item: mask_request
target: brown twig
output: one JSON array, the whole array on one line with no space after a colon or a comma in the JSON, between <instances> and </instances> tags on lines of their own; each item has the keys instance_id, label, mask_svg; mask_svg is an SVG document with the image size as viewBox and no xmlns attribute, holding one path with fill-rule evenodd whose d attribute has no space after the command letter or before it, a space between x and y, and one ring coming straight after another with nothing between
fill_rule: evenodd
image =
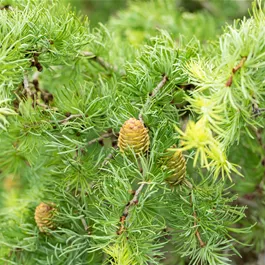
<instances>
[{"instance_id":1,"label":"brown twig","mask_svg":"<svg viewBox=\"0 0 265 265\"><path fill-rule=\"evenodd\" d=\"M242 68L247 58L245 55L243 58L242 56L242 58L238 65L232 69L232 72L225 85L226 87L230 87L232 85L233 81L234 74L241 68Z\"/></svg>"},{"instance_id":2,"label":"brown twig","mask_svg":"<svg viewBox=\"0 0 265 265\"><path fill-rule=\"evenodd\" d=\"M53 101L53 94L46 90L42 90L39 85L39 74L40 74L39 72L35 72L33 76L33 78L32 82L36 91L36 92L40 92L40 96L43 101L47 106L48 108L49 103Z\"/></svg>"},{"instance_id":3,"label":"brown twig","mask_svg":"<svg viewBox=\"0 0 265 265\"><path fill-rule=\"evenodd\" d=\"M202 248L207 245L206 244L201 238L197 225L197 215L195 210L193 210L194 224L195 229L196 227L195 236L196 236L201 248ZM192 209L193 207L193 202L192 198L193 194L191 190L190 198L190 202ZM188 180L187 183L185 183L192 191L193 187L193 186Z\"/></svg>"},{"instance_id":4,"label":"brown twig","mask_svg":"<svg viewBox=\"0 0 265 265\"><path fill-rule=\"evenodd\" d=\"M100 137L90 140L86 145L88 146L95 143L100 141L104 139L105 138L106 138L116 135L112 132L108 133L106 133L101 135Z\"/></svg>"},{"instance_id":5,"label":"brown twig","mask_svg":"<svg viewBox=\"0 0 265 265\"><path fill-rule=\"evenodd\" d=\"M151 98L155 97L159 90L164 87L164 86L168 80L168 77L165 75L163 75L163 77L161 81L152 92L150 98Z\"/></svg>"},{"instance_id":6,"label":"brown twig","mask_svg":"<svg viewBox=\"0 0 265 265\"><path fill-rule=\"evenodd\" d=\"M111 133L106 133L101 135L100 137L93 139L88 142L87 141L86 147L91 145L97 142L101 141L106 138L113 136L115 136L115 133L113 132L109 132ZM75 158L77 158L80 151L83 155L85 152L85 148L81 147L83 148L79 148L77 147L76 151ZM70 115L68 118L71 117Z\"/></svg>"},{"instance_id":7,"label":"brown twig","mask_svg":"<svg viewBox=\"0 0 265 265\"><path fill-rule=\"evenodd\" d=\"M264 156L265 148L265 143L263 142L262 135L262 129L259 129L255 130L256 135L259 145L262 147L263 153L261 164L264 169L263 177L260 182L257 186L257 189L259 189L263 186L265 179L265 154Z\"/></svg>"},{"instance_id":8,"label":"brown twig","mask_svg":"<svg viewBox=\"0 0 265 265\"><path fill-rule=\"evenodd\" d=\"M110 152L104 160L101 166L102 169L114 156L114 152L116 148L117 150L117 146L115 146L111 153Z\"/></svg>"},{"instance_id":9,"label":"brown twig","mask_svg":"<svg viewBox=\"0 0 265 265\"><path fill-rule=\"evenodd\" d=\"M126 205L121 217L120 218L120 226L117 232L118 235L121 235L125 230L125 223L127 216L128 218L129 211L132 206L137 204L138 203L138 199L139 195L143 188L145 184L147 184L146 182L142 182L139 186L136 191L133 192L134 196L133 197Z\"/></svg>"},{"instance_id":10,"label":"brown twig","mask_svg":"<svg viewBox=\"0 0 265 265\"><path fill-rule=\"evenodd\" d=\"M24 92L26 97L31 97L33 100L32 106L35 107L36 105L46 109L50 108L49 104L52 100L53 102L53 95L47 91L45 90L40 89L39 84L38 77L39 75L35 73L33 76L33 82L32 80L33 86L30 87L30 82L29 82L27 74L25 72L23 80L23 87L25 92ZM40 102L39 98L39 94L40 94L40 96L44 103ZM35 89L35 91L33 91L32 92L31 87ZM39 91L40 93L38 94Z\"/></svg>"},{"instance_id":11,"label":"brown twig","mask_svg":"<svg viewBox=\"0 0 265 265\"><path fill-rule=\"evenodd\" d=\"M10 6L12 5L7 5L9 4L2 6L1 5L0 10L12 10L14 9Z\"/></svg>"},{"instance_id":12,"label":"brown twig","mask_svg":"<svg viewBox=\"0 0 265 265\"><path fill-rule=\"evenodd\" d=\"M126 74L124 70L119 70L117 66L114 66L107 62L101 57L96 55L91 52L84 51L83 53L82 51L82 55L86 57L88 57L96 62L104 68L105 70L109 70L117 72L121 75L125 75Z\"/></svg>"},{"instance_id":13,"label":"brown twig","mask_svg":"<svg viewBox=\"0 0 265 265\"><path fill-rule=\"evenodd\" d=\"M11 250L10 251L8 255L8 259L10 259L14 251L13 249ZM5 265L8 265L8 262L5 262Z\"/></svg>"},{"instance_id":14,"label":"brown twig","mask_svg":"<svg viewBox=\"0 0 265 265\"><path fill-rule=\"evenodd\" d=\"M57 122L62 124L66 123L70 120L76 118L82 117L85 115L81 114L71 114L71 115L62 120L56 121L51 121L53 122Z\"/></svg>"},{"instance_id":15,"label":"brown twig","mask_svg":"<svg viewBox=\"0 0 265 265\"><path fill-rule=\"evenodd\" d=\"M42 65L39 63L38 59L39 53L34 53L33 56L33 60L31 62L31 66L33 67L35 66L40 73L43 69Z\"/></svg>"},{"instance_id":16,"label":"brown twig","mask_svg":"<svg viewBox=\"0 0 265 265\"><path fill-rule=\"evenodd\" d=\"M245 206L245 205L249 206L253 208L257 208L259 207L257 203L254 201L243 197L239 197L237 200L237 202L241 203L240 204Z\"/></svg>"},{"instance_id":17,"label":"brown twig","mask_svg":"<svg viewBox=\"0 0 265 265\"><path fill-rule=\"evenodd\" d=\"M30 88L28 78L26 74L24 74L23 85L25 91L28 96L32 97L33 94Z\"/></svg>"},{"instance_id":18,"label":"brown twig","mask_svg":"<svg viewBox=\"0 0 265 265\"><path fill-rule=\"evenodd\" d=\"M198 228L196 228L196 230L195 234L199 243L201 248L202 248L206 245L202 239L201 238ZM197 227L197 215L195 211L193 212L194 222L194 227Z\"/></svg>"},{"instance_id":19,"label":"brown twig","mask_svg":"<svg viewBox=\"0 0 265 265\"><path fill-rule=\"evenodd\" d=\"M89 227L86 222L85 217L84 219L82 216L81 221L84 227L85 231L88 231Z\"/></svg>"},{"instance_id":20,"label":"brown twig","mask_svg":"<svg viewBox=\"0 0 265 265\"><path fill-rule=\"evenodd\" d=\"M160 89L162 89L165 85L168 80L168 79L167 75L164 74L162 79L159 83L153 90L151 94L147 99L139 115L139 121L140 119L143 123L143 119L142 117L144 112L151 102L152 99L156 96Z\"/></svg>"}]
</instances>

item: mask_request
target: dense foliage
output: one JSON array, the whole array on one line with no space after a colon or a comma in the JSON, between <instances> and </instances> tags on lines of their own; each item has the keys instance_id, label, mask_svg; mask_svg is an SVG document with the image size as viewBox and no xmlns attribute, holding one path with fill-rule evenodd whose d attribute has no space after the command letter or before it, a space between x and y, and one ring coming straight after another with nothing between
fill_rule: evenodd
<instances>
[{"instance_id":1,"label":"dense foliage","mask_svg":"<svg viewBox=\"0 0 265 265\"><path fill-rule=\"evenodd\" d=\"M248 253L248 259L263 252L265 247L264 175L265 169L265 134L263 130L265 53L264 39L265 29L265 6L262 0L253 1L250 15L232 22L232 18L246 14L246 9L241 9L240 13L233 12L244 2L228 1L197 1L196 13L188 1L160 0L132 2L104 25L90 26L88 17L77 14L58 0L33 1L0 1L0 200L0 256L1 264L50 264L54 265L101 264L129 265L134 264L208 264L213 265L240 264L236 257Z\"/></svg>"}]
</instances>

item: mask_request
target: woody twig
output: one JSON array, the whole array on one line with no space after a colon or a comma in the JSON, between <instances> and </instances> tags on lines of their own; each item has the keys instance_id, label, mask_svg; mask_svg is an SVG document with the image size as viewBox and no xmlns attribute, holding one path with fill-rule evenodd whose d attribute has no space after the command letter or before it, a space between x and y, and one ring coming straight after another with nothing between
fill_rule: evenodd
<instances>
[{"instance_id":1,"label":"woody twig","mask_svg":"<svg viewBox=\"0 0 265 265\"><path fill-rule=\"evenodd\" d=\"M160 89L162 89L165 85L168 80L168 79L167 75L164 74L162 79L159 83L153 90L149 97L147 99L139 115L139 120L143 122L143 117L142 119L143 114L148 106L150 105L152 99L156 96Z\"/></svg>"},{"instance_id":2,"label":"woody twig","mask_svg":"<svg viewBox=\"0 0 265 265\"><path fill-rule=\"evenodd\" d=\"M242 68L247 58L245 55L243 58L242 56L242 58L238 65L232 69L232 72L225 85L227 87L231 87L231 86L233 82L233 78L236 72L241 68Z\"/></svg>"},{"instance_id":3,"label":"woody twig","mask_svg":"<svg viewBox=\"0 0 265 265\"><path fill-rule=\"evenodd\" d=\"M104 68L104 69L109 71L110 70L119 73L121 75L125 75L125 71L123 70L118 69L118 67L111 64L106 61L101 57L94 54L91 52L86 51L82 52L82 55L89 58L90 59L96 62Z\"/></svg>"},{"instance_id":4,"label":"woody twig","mask_svg":"<svg viewBox=\"0 0 265 265\"><path fill-rule=\"evenodd\" d=\"M144 182L140 184L136 191L133 192L134 196L133 197L126 205L121 217L120 218L120 226L117 232L118 235L121 235L125 230L125 223L126 219L128 216L130 208L135 205L138 204L138 199L139 195L141 192L146 183L147 182Z\"/></svg>"}]
</instances>

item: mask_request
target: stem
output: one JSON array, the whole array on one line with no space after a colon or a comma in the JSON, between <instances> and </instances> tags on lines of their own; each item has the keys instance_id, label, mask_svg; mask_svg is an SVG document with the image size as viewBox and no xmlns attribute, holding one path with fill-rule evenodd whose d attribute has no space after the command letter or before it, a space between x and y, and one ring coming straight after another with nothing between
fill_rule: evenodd
<instances>
[{"instance_id":1,"label":"stem","mask_svg":"<svg viewBox=\"0 0 265 265\"><path fill-rule=\"evenodd\" d=\"M91 52L85 51L81 53L83 54L82 55L86 57L90 57L89 59L93 60L103 67L105 70L109 70L117 72L121 75L125 75L126 74L124 70L119 70L117 66L114 66L104 60L103 58L96 55Z\"/></svg>"},{"instance_id":2,"label":"stem","mask_svg":"<svg viewBox=\"0 0 265 265\"><path fill-rule=\"evenodd\" d=\"M230 87L232 85L233 81L234 74L241 68L242 68L247 58L245 55L243 58L242 56L242 58L238 65L232 69L232 72L225 85L226 87Z\"/></svg>"},{"instance_id":3,"label":"stem","mask_svg":"<svg viewBox=\"0 0 265 265\"><path fill-rule=\"evenodd\" d=\"M143 107L140 112L139 117L139 121L140 119L143 123L143 117L142 119L143 114L148 106L150 105L152 99L156 96L160 89L162 89L165 85L168 80L168 79L167 75L163 75L163 77L159 84L155 87L151 94L147 99Z\"/></svg>"},{"instance_id":4,"label":"stem","mask_svg":"<svg viewBox=\"0 0 265 265\"><path fill-rule=\"evenodd\" d=\"M85 231L87 231L89 227L88 226L85 219L84 219L82 216L81 221L84 227Z\"/></svg>"},{"instance_id":5,"label":"stem","mask_svg":"<svg viewBox=\"0 0 265 265\"><path fill-rule=\"evenodd\" d=\"M112 132L110 133L106 133L97 138L91 140L87 143L87 147L88 146L96 142L103 140L105 138L107 138L114 135L114 133Z\"/></svg>"},{"instance_id":6,"label":"stem","mask_svg":"<svg viewBox=\"0 0 265 265\"><path fill-rule=\"evenodd\" d=\"M195 235L199 243L201 248L205 247L206 245L206 244L201 238L197 225L197 214L195 210L193 209L194 224L194 227L196 227ZM188 186L191 190L190 199L191 207L193 208L193 186L186 178L184 181L184 185L185 183L187 187Z\"/></svg>"},{"instance_id":7,"label":"stem","mask_svg":"<svg viewBox=\"0 0 265 265\"><path fill-rule=\"evenodd\" d=\"M31 98L32 94L32 93L30 89L29 84L28 78L26 74L24 74L23 85L25 90L29 97L30 96Z\"/></svg>"},{"instance_id":8,"label":"stem","mask_svg":"<svg viewBox=\"0 0 265 265\"><path fill-rule=\"evenodd\" d=\"M199 243L201 248L202 248L206 245L202 239L201 238L200 234L198 230L198 229L197 227L195 234ZM197 215L195 211L193 212L194 220L194 227L198 226L197 225Z\"/></svg>"},{"instance_id":9,"label":"stem","mask_svg":"<svg viewBox=\"0 0 265 265\"><path fill-rule=\"evenodd\" d=\"M262 148L263 152L262 158L261 165L264 169L263 177L260 182L257 186L257 188L261 188L264 184L265 176L265 157L264 153L265 149L265 143L263 142L262 135L262 131L261 129L257 129L256 131L255 129L256 136L259 144Z\"/></svg>"},{"instance_id":10,"label":"stem","mask_svg":"<svg viewBox=\"0 0 265 265\"><path fill-rule=\"evenodd\" d=\"M190 182L185 178L184 177L183 184L184 184L192 190L193 188L193 186L191 182Z\"/></svg>"},{"instance_id":11,"label":"stem","mask_svg":"<svg viewBox=\"0 0 265 265\"><path fill-rule=\"evenodd\" d=\"M67 122L72 119L75 118L83 117L83 114L73 114L68 117L62 120L59 120L58 123L62 123L62 124ZM54 122L53 120L52 122Z\"/></svg>"},{"instance_id":12,"label":"stem","mask_svg":"<svg viewBox=\"0 0 265 265\"><path fill-rule=\"evenodd\" d=\"M35 67L33 66L35 66L40 73L43 69L42 65L39 63L38 59L39 53L34 53L33 55L33 59L31 63L31 66Z\"/></svg>"},{"instance_id":13,"label":"stem","mask_svg":"<svg viewBox=\"0 0 265 265\"><path fill-rule=\"evenodd\" d=\"M112 150L107 156L104 160L101 166L102 169L114 156L114 152L117 147L113 147L116 148Z\"/></svg>"},{"instance_id":14,"label":"stem","mask_svg":"<svg viewBox=\"0 0 265 265\"><path fill-rule=\"evenodd\" d=\"M12 5L7 5L9 4L2 6L1 5L0 10L12 10L14 9L10 6Z\"/></svg>"},{"instance_id":15,"label":"stem","mask_svg":"<svg viewBox=\"0 0 265 265\"><path fill-rule=\"evenodd\" d=\"M117 232L118 235L121 235L125 230L125 222L127 217L129 213L130 208L138 203L138 197L143 188L145 184L147 184L146 182L142 182L140 186L138 188L134 193L133 199L129 201L126 205L121 217L120 218L120 227L118 231Z\"/></svg>"}]
</instances>

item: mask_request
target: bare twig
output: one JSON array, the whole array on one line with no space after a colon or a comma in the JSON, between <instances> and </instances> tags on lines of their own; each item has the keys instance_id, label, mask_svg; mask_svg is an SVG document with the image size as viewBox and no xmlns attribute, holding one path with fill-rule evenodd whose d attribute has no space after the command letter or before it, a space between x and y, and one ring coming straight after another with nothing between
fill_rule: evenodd
<instances>
[{"instance_id":1,"label":"bare twig","mask_svg":"<svg viewBox=\"0 0 265 265\"><path fill-rule=\"evenodd\" d=\"M233 81L234 74L241 68L242 68L247 58L245 55L243 58L242 56L242 58L238 65L232 69L232 72L225 85L226 87L230 87L232 85Z\"/></svg>"},{"instance_id":2,"label":"bare twig","mask_svg":"<svg viewBox=\"0 0 265 265\"><path fill-rule=\"evenodd\" d=\"M121 235L125 230L125 222L127 217L129 213L130 208L138 203L138 199L139 195L143 188L146 183L147 185L147 182L142 182L137 189L133 194L134 194L133 198L127 203L121 217L120 218L120 227L118 231L117 232L118 235Z\"/></svg>"},{"instance_id":3,"label":"bare twig","mask_svg":"<svg viewBox=\"0 0 265 265\"><path fill-rule=\"evenodd\" d=\"M62 124L66 123L70 120L76 118L82 117L85 115L81 114L73 114L71 115L66 118L62 120L56 121L51 121L53 122L57 122Z\"/></svg>"},{"instance_id":4,"label":"bare twig","mask_svg":"<svg viewBox=\"0 0 265 265\"><path fill-rule=\"evenodd\" d=\"M100 137L90 140L87 144L87 146L88 146L95 143L96 142L98 142L104 139L105 138L112 137L110 136L116 135L112 132L108 133L106 133L101 135Z\"/></svg>"},{"instance_id":5,"label":"bare twig","mask_svg":"<svg viewBox=\"0 0 265 265\"><path fill-rule=\"evenodd\" d=\"M262 187L264 185L265 177L265 154L264 156L265 148L265 143L263 142L262 135L262 129L257 129L256 131L255 129L256 136L259 144L262 148L263 152L261 163L261 164L264 169L263 177L260 182L257 186L258 189Z\"/></svg>"},{"instance_id":6,"label":"bare twig","mask_svg":"<svg viewBox=\"0 0 265 265\"><path fill-rule=\"evenodd\" d=\"M40 90L39 85L39 80L40 72L37 71L33 74L33 78L32 82L36 91L39 91Z\"/></svg>"},{"instance_id":7,"label":"bare twig","mask_svg":"<svg viewBox=\"0 0 265 265\"><path fill-rule=\"evenodd\" d=\"M205 246L206 246L206 244L201 238L197 225L197 214L195 210L193 210L194 224L195 229L196 227L195 236L196 236L201 248ZM193 194L192 189L193 191L193 186L187 179L184 183L191 189L190 200L191 207L193 208L193 200L192 198Z\"/></svg>"},{"instance_id":8,"label":"bare twig","mask_svg":"<svg viewBox=\"0 0 265 265\"><path fill-rule=\"evenodd\" d=\"M168 80L168 79L167 75L163 75L163 77L161 81L159 83L154 89L151 94L147 99L139 115L139 121L140 119L143 123L143 117L142 119L143 114L146 109L150 104L152 99L156 96L160 89L163 88Z\"/></svg>"},{"instance_id":9,"label":"bare twig","mask_svg":"<svg viewBox=\"0 0 265 265\"><path fill-rule=\"evenodd\" d=\"M100 141L101 141L106 138L113 136L115 136L115 133L113 132L109 132L111 133L106 133L101 135L100 137L93 139L88 142L87 142L86 146L88 146ZM81 147L83 148L78 148L77 146L75 158L77 158L79 153L80 152L84 154L85 152L85 148ZM71 117L70 115L69 117Z\"/></svg>"},{"instance_id":10,"label":"bare twig","mask_svg":"<svg viewBox=\"0 0 265 265\"><path fill-rule=\"evenodd\" d=\"M100 65L106 70L109 70L114 71L120 74L120 75L124 75L126 74L124 70L119 70L117 66L112 65L104 60L103 58L96 55L91 52L85 51L81 53L83 54L82 55L86 57L88 57L96 62Z\"/></svg>"},{"instance_id":11,"label":"bare twig","mask_svg":"<svg viewBox=\"0 0 265 265\"><path fill-rule=\"evenodd\" d=\"M240 204L249 206L253 208L258 208L258 204L254 201L243 197L239 197L237 200Z\"/></svg>"},{"instance_id":12,"label":"bare twig","mask_svg":"<svg viewBox=\"0 0 265 265\"><path fill-rule=\"evenodd\" d=\"M104 160L101 166L102 169L114 156L114 152L117 147L116 145L115 149L113 149L111 153L110 152Z\"/></svg>"},{"instance_id":13,"label":"bare twig","mask_svg":"<svg viewBox=\"0 0 265 265\"><path fill-rule=\"evenodd\" d=\"M40 64L38 60L38 56L41 54L38 53L34 53L33 56L33 60L31 62L31 66L35 66L40 73L43 69L42 65Z\"/></svg>"},{"instance_id":14,"label":"bare twig","mask_svg":"<svg viewBox=\"0 0 265 265\"><path fill-rule=\"evenodd\" d=\"M202 239L201 238L198 228L196 228L196 230L195 234L199 243L201 248L205 246L206 245ZM194 227L197 227L197 215L195 211L193 212L194 220Z\"/></svg>"},{"instance_id":15,"label":"bare twig","mask_svg":"<svg viewBox=\"0 0 265 265\"><path fill-rule=\"evenodd\" d=\"M37 103L35 104L43 108L44 109L49 109L49 106L43 103L38 100L37 99L35 103Z\"/></svg>"},{"instance_id":16,"label":"bare twig","mask_svg":"<svg viewBox=\"0 0 265 265\"><path fill-rule=\"evenodd\" d=\"M12 5L7 5L9 4L2 6L1 5L0 10L12 10L14 9L10 6Z\"/></svg>"},{"instance_id":17,"label":"bare twig","mask_svg":"<svg viewBox=\"0 0 265 265\"><path fill-rule=\"evenodd\" d=\"M86 221L82 216L81 221L84 227L84 228L86 232L89 228L89 227L86 222Z\"/></svg>"},{"instance_id":18,"label":"bare twig","mask_svg":"<svg viewBox=\"0 0 265 265\"><path fill-rule=\"evenodd\" d=\"M165 75L163 75L163 77L161 81L156 87L153 91L150 97L151 98L155 97L159 90L165 85L168 80L168 77Z\"/></svg>"},{"instance_id":19,"label":"bare twig","mask_svg":"<svg viewBox=\"0 0 265 265\"><path fill-rule=\"evenodd\" d=\"M30 90L28 78L26 74L24 74L23 85L25 90L27 94L27 95L31 97L33 95L31 90Z\"/></svg>"}]
</instances>

